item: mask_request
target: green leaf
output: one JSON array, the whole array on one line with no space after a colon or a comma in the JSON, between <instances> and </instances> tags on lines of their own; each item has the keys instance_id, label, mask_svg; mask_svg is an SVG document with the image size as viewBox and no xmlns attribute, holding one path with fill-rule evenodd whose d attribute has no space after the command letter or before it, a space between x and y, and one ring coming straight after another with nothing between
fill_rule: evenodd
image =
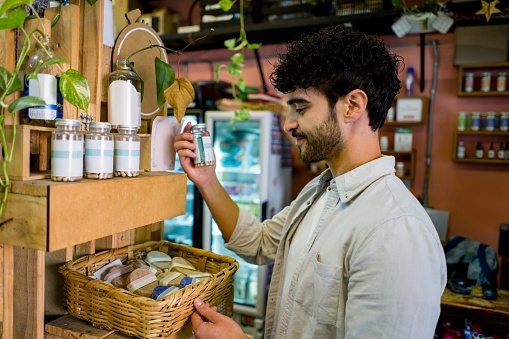
<instances>
[{"instance_id":1,"label":"green leaf","mask_svg":"<svg viewBox=\"0 0 509 339\"><path fill-rule=\"evenodd\" d=\"M172 85L175 80L175 73L172 67L168 64L162 61L157 57L155 59L156 89L157 91L157 101L158 107L162 107L166 101L164 94L164 91Z\"/></svg>"},{"instance_id":2,"label":"green leaf","mask_svg":"<svg viewBox=\"0 0 509 339\"><path fill-rule=\"evenodd\" d=\"M141 94L141 101L143 101L144 93L144 82L143 80L136 71L134 67L134 62L130 62L130 66L131 70L132 71L137 75L141 82L141 90L140 88Z\"/></svg>"},{"instance_id":3,"label":"green leaf","mask_svg":"<svg viewBox=\"0 0 509 339\"><path fill-rule=\"evenodd\" d=\"M60 57L50 57L52 58L46 60L42 63L38 63L34 71L30 76L30 78L35 78L40 71L42 69L48 66L61 63L68 64L68 63L64 58Z\"/></svg>"},{"instance_id":4,"label":"green leaf","mask_svg":"<svg viewBox=\"0 0 509 339\"><path fill-rule=\"evenodd\" d=\"M29 107L39 106L43 106L47 103L42 99L38 97L30 96L24 96L16 100L8 106L8 109L11 113L22 110Z\"/></svg>"},{"instance_id":5,"label":"green leaf","mask_svg":"<svg viewBox=\"0 0 509 339\"><path fill-rule=\"evenodd\" d=\"M227 68L227 65L223 64L220 64L216 66L215 71L216 81L219 81L219 73L221 68Z\"/></svg>"},{"instance_id":6,"label":"green leaf","mask_svg":"<svg viewBox=\"0 0 509 339\"><path fill-rule=\"evenodd\" d=\"M237 63L241 63L244 62L244 57L242 53L238 53L234 54L230 59L234 62Z\"/></svg>"},{"instance_id":7,"label":"green leaf","mask_svg":"<svg viewBox=\"0 0 509 339\"><path fill-rule=\"evenodd\" d=\"M263 44L261 43L248 43L247 48L252 50L257 49Z\"/></svg>"},{"instance_id":8,"label":"green leaf","mask_svg":"<svg viewBox=\"0 0 509 339\"><path fill-rule=\"evenodd\" d=\"M242 93L246 93L246 87L245 80L243 78L239 78L238 81L237 85L239 89L240 92Z\"/></svg>"},{"instance_id":9,"label":"green leaf","mask_svg":"<svg viewBox=\"0 0 509 339\"><path fill-rule=\"evenodd\" d=\"M90 99L90 91L88 83L84 76L77 71L72 69L70 69L63 73L60 79L60 90L64 99L68 101L77 108L87 111L89 105Z\"/></svg>"},{"instance_id":10,"label":"green leaf","mask_svg":"<svg viewBox=\"0 0 509 339\"><path fill-rule=\"evenodd\" d=\"M236 43L236 39L234 38L230 39L228 39L224 41L224 46L229 49L230 49L234 48Z\"/></svg>"},{"instance_id":11,"label":"green leaf","mask_svg":"<svg viewBox=\"0 0 509 339\"><path fill-rule=\"evenodd\" d=\"M239 121L248 120L250 117L249 111L244 108L241 109L234 112L234 120Z\"/></svg>"},{"instance_id":12,"label":"green leaf","mask_svg":"<svg viewBox=\"0 0 509 339\"><path fill-rule=\"evenodd\" d=\"M230 0L220 0L218 3L218 4L221 8L225 12L230 10L234 3Z\"/></svg>"},{"instance_id":13,"label":"green leaf","mask_svg":"<svg viewBox=\"0 0 509 339\"><path fill-rule=\"evenodd\" d=\"M236 64L230 64L229 69L228 67L228 72L232 75L236 76L240 76L242 75L242 71L240 67Z\"/></svg>"},{"instance_id":14,"label":"green leaf","mask_svg":"<svg viewBox=\"0 0 509 339\"><path fill-rule=\"evenodd\" d=\"M98 0L86 0L90 5L94 5L97 1Z\"/></svg>"},{"instance_id":15,"label":"green leaf","mask_svg":"<svg viewBox=\"0 0 509 339\"><path fill-rule=\"evenodd\" d=\"M14 80L11 86L7 92L7 96L17 91L19 91L23 89L22 83L21 82L19 78L10 71L7 69L0 66L0 95L2 95L5 91L8 83L10 79L14 76Z\"/></svg>"},{"instance_id":16,"label":"green leaf","mask_svg":"<svg viewBox=\"0 0 509 339\"><path fill-rule=\"evenodd\" d=\"M34 0L6 0L2 5L0 8L0 16L1 16L9 10L17 7L23 5L32 5L32 4Z\"/></svg>"},{"instance_id":17,"label":"green leaf","mask_svg":"<svg viewBox=\"0 0 509 339\"><path fill-rule=\"evenodd\" d=\"M391 1L393 6L396 7L400 7L402 4L403 3L402 0L393 0Z\"/></svg>"},{"instance_id":18,"label":"green leaf","mask_svg":"<svg viewBox=\"0 0 509 339\"><path fill-rule=\"evenodd\" d=\"M15 25L15 27L20 28L22 28L24 24L26 16L26 13L24 9L16 9L6 14L6 17L11 20Z\"/></svg>"},{"instance_id":19,"label":"green leaf","mask_svg":"<svg viewBox=\"0 0 509 339\"><path fill-rule=\"evenodd\" d=\"M243 39L240 44L231 49L232 50L239 50L246 46L247 46L248 42L247 40Z\"/></svg>"}]
</instances>

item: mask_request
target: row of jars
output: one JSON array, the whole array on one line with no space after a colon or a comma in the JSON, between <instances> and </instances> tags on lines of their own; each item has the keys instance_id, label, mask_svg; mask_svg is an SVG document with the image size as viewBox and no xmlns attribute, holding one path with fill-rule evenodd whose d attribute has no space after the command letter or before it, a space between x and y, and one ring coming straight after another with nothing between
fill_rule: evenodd
<instances>
[{"instance_id":1,"label":"row of jars","mask_svg":"<svg viewBox=\"0 0 509 339\"><path fill-rule=\"evenodd\" d=\"M479 90L482 92L488 92L492 91L492 79L491 72L484 72L480 78L480 86ZM464 84L464 92L474 92L474 80L475 78L474 73L465 73ZM503 92L506 91L506 72L499 72L497 76L495 89L499 92Z\"/></svg>"},{"instance_id":2,"label":"row of jars","mask_svg":"<svg viewBox=\"0 0 509 339\"><path fill-rule=\"evenodd\" d=\"M140 152L140 138L137 134L138 126L119 125L117 135L110 134L111 124L106 122L91 122L89 132L85 135L79 130L80 124L79 120L69 119L56 119L56 130L52 131L51 144L51 180L56 181L73 181L80 180L84 177L91 179L108 179L114 176L135 177L139 175Z\"/></svg>"},{"instance_id":3,"label":"row of jars","mask_svg":"<svg viewBox=\"0 0 509 339\"><path fill-rule=\"evenodd\" d=\"M483 130L488 131L509 131L509 112L500 112L502 113L490 112L485 113L477 112L473 112L469 114L465 112L459 112L458 117L457 131L464 131L466 130L477 131Z\"/></svg>"}]
</instances>

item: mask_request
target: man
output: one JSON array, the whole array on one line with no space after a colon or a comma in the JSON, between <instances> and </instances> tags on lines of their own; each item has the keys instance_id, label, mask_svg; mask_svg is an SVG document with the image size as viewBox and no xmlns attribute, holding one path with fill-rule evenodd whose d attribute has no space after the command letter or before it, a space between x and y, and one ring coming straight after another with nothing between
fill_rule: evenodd
<instances>
[{"instance_id":1,"label":"man","mask_svg":"<svg viewBox=\"0 0 509 339\"><path fill-rule=\"evenodd\" d=\"M382 41L354 30L338 26L329 28L291 43L276 65L270 80L277 90L287 94L290 110L283 127L295 137L302 161L308 163L324 160L329 167L321 175L309 182L291 204L271 219L261 222L253 215L237 207L219 183L212 167L193 168L194 147L188 125L175 143L183 168L201 191L222 233L228 248L250 262L259 264L274 263L266 315L266 338L375 338L432 339L440 310L440 300L446 281L446 266L442 247L435 229L424 209L394 173L394 158L380 153L378 130L383 124L388 110L401 86L398 79L399 57L389 54ZM192 322L197 338L247 338L234 322L197 300Z\"/></svg>"}]
</instances>

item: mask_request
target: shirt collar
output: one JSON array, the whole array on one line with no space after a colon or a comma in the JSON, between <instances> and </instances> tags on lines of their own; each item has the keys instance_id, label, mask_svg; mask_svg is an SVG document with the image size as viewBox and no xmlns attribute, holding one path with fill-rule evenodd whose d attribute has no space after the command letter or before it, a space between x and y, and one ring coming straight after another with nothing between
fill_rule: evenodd
<instances>
[{"instance_id":1,"label":"shirt collar","mask_svg":"<svg viewBox=\"0 0 509 339\"><path fill-rule=\"evenodd\" d=\"M335 183L341 200L343 203L347 203L359 194L372 183L383 176L394 173L395 171L395 158L392 156L383 156L358 167L344 174L334 178ZM330 180L333 179L331 170L329 168L320 175L319 181L318 190L323 188L323 186L328 185Z\"/></svg>"}]
</instances>

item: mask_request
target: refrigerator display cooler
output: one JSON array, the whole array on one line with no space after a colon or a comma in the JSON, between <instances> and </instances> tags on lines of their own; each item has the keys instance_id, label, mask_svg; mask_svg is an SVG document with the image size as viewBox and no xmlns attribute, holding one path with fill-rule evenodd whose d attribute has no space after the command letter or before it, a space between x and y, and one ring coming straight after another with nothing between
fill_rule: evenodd
<instances>
[{"instance_id":1,"label":"refrigerator display cooler","mask_svg":"<svg viewBox=\"0 0 509 339\"><path fill-rule=\"evenodd\" d=\"M290 203L291 186L291 146L282 135L280 128L279 115L268 111L250 111L250 120L240 121L233 121L234 111L206 111L205 121L213 140L213 146L216 158L216 175L225 189L238 206L251 212L261 220L268 219ZM234 318L241 326L246 334L254 338L261 338L263 333L266 302L272 269L271 265L255 265L248 263L232 252L226 249L221 233L210 212L204 203L203 224L203 247L215 253L235 258L241 264L235 276L234 289Z\"/></svg>"}]
</instances>

